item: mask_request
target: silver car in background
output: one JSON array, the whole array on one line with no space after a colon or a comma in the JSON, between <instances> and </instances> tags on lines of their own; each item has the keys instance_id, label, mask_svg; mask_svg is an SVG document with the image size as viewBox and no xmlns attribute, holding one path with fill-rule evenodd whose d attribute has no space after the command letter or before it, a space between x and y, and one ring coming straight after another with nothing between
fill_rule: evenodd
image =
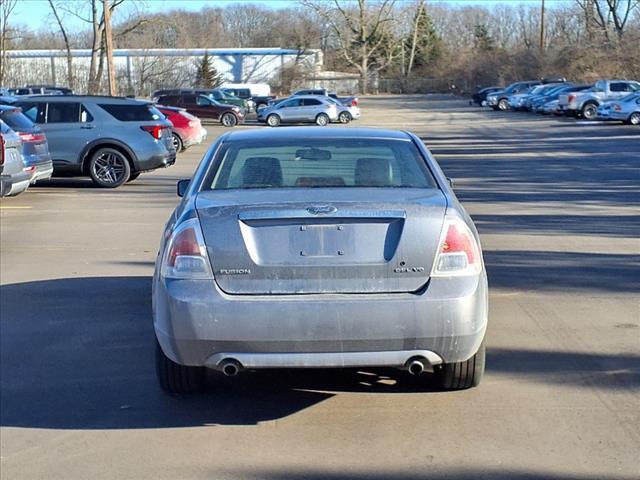
<instances>
[{"instance_id":1,"label":"silver car in background","mask_svg":"<svg viewBox=\"0 0 640 480\"><path fill-rule=\"evenodd\" d=\"M22 155L23 146L19 135L0 119L0 195L1 197L18 195L28 189L33 176L34 167L28 168L25 164Z\"/></svg>"},{"instance_id":2,"label":"silver car in background","mask_svg":"<svg viewBox=\"0 0 640 480\"><path fill-rule=\"evenodd\" d=\"M415 135L405 132L376 129L332 129L291 127L274 130L245 130L222 135L206 154L191 180L178 181L178 194L184 198L166 224L157 258L152 290L153 320L157 342L156 365L160 386L174 393L201 389L206 368L231 377L246 369L382 367L398 368L419 377L428 370L443 389L462 389L478 385L484 370L484 340L488 316L487 279L477 231L433 157Z\"/></svg>"},{"instance_id":3,"label":"silver car in background","mask_svg":"<svg viewBox=\"0 0 640 480\"><path fill-rule=\"evenodd\" d=\"M640 93L632 93L620 99L606 102L599 106L597 110L597 117L600 119L621 121L633 125L640 125Z\"/></svg>"},{"instance_id":4,"label":"silver car in background","mask_svg":"<svg viewBox=\"0 0 640 480\"><path fill-rule=\"evenodd\" d=\"M325 126L332 122L338 121L339 110L338 105L335 101L330 101L329 97L313 96L294 96L262 109L256 114L259 121L266 122L269 126L274 127L278 126L282 123L314 123L319 126Z\"/></svg>"},{"instance_id":5,"label":"silver car in background","mask_svg":"<svg viewBox=\"0 0 640 480\"><path fill-rule=\"evenodd\" d=\"M325 97L328 102L335 104L338 112L337 122L345 124L349 123L353 120L356 120L360 118L360 108L356 105L348 106L333 98L329 97Z\"/></svg>"}]
</instances>

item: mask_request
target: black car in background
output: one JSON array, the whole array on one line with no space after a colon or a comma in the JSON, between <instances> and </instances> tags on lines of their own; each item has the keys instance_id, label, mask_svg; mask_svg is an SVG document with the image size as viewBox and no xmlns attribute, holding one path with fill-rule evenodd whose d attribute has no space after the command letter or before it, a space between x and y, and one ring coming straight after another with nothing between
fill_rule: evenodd
<instances>
[{"instance_id":1,"label":"black car in background","mask_svg":"<svg viewBox=\"0 0 640 480\"><path fill-rule=\"evenodd\" d=\"M476 91L472 96L472 102L478 105L483 106L483 102L486 102L486 97L491 93L496 92L502 89L502 87L493 86L489 87L482 88Z\"/></svg>"}]
</instances>

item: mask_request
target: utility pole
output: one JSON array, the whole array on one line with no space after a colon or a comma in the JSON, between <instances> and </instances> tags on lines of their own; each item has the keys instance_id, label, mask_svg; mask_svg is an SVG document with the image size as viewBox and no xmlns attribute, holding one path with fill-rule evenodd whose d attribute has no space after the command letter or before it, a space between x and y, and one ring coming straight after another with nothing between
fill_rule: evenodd
<instances>
[{"instance_id":1,"label":"utility pole","mask_svg":"<svg viewBox=\"0 0 640 480\"><path fill-rule=\"evenodd\" d=\"M108 72L108 83L109 93L112 97L116 95L116 91L115 72L113 56L113 41L111 23L111 12L109 4L109 0L103 0L103 8L105 44Z\"/></svg>"},{"instance_id":2,"label":"utility pole","mask_svg":"<svg viewBox=\"0 0 640 480\"><path fill-rule=\"evenodd\" d=\"M540 28L540 32L539 47L541 52L545 51L544 50L544 40L545 18L545 0L541 0L541 11Z\"/></svg>"}]
</instances>

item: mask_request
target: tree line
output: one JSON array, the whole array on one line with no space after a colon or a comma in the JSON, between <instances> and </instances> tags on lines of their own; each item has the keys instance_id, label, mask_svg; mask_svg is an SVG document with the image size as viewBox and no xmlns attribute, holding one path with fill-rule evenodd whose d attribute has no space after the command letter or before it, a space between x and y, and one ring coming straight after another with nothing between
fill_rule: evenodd
<instances>
[{"instance_id":1,"label":"tree line","mask_svg":"<svg viewBox=\"0 0 640 480\"><path fill-rule=\"evenodd\" d=\"M92 51L89 85L90 93L105 92L109 83L102 80L109 63L109 44L114 48L189 48L272 47L323 50L326 70L358 74L361 93L375 89L409 92L452 89L469 90L478 85L502 84L515 80L560 75L578 81L590 81L606 77L640 78L640 0L575 0L501 4L462 4L424 0L299 0L287 8L272 8L259 4L234 4L223 7L207 6L196 12L178 8L169 11L153 12L153 5L135 0L87 0L76 2L49 0L52 21L36 30L26 28L12 13L16 0L0 0L0 84L4 83L7 59L5 52L12 49L58 48L67 52L67 82L73 89L74 71L70 49L87 47ZM158 81L170 66L150 64L146 70L150 81ZM288 83L304 80L306 73L293 68L279 80ZM87 27L80 29L70 27L72 20ZM206 68L199 64L200 78ZM111 30L108 19L111 15L114 22Z\"/></svg>"}]
</instances>

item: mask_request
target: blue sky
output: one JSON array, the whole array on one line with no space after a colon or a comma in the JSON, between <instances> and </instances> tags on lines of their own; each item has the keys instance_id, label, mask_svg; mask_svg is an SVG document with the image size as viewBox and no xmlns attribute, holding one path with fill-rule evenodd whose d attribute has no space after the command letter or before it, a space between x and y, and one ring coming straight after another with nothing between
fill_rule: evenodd
<instances>
[{"instance_id":1,"label":"blue sky","mask_svg":"<svg viewBox=\"0 0 640 480\"><path fill-rule=\"evenodd\" d=\"M144 9L150 11L165 11L178 8L197 11L206 6L218 6L223 7L230 4L247 3L259 4L276 9L298 4L295 0L163 0L148 0L141 2ZM18 4L15 9L10 20L12 24L21 24L35 30L43 28L50 28L53 21L50 12L50 8L47 0L18 0ZM541 0L445 0L444 3L457 4L470 4L490 6L497 4L517 4L528 3L539 4ZM83 28L85 24L70 17L65 22L75 28ZM125 2L121 14L126 14L128 9ZM548 4L552 4L554 0L546 0ZM82 0L67 0L68 3ZM397 0L401 2L406 0ZM115 20L117 21L117 14Z\"/></svg>"}]
</instances>

